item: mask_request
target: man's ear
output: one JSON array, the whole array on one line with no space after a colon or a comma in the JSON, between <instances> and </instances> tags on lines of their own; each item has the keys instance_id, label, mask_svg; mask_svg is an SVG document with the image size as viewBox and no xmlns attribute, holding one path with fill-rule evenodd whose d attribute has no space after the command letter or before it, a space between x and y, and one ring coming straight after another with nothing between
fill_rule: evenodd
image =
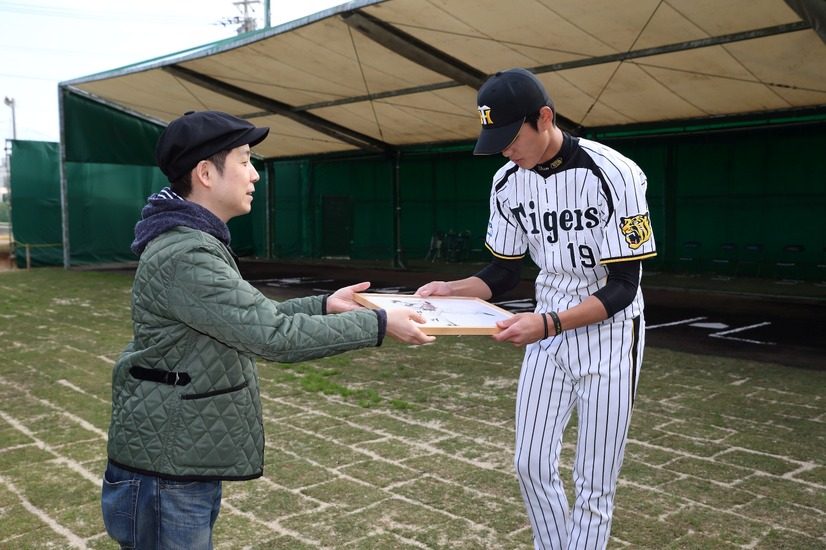
<instances>
[{"instance_id":1,"label":"man's ear","mask_svg":"<svg viewBox=\"0 0 826 550\"><path fill-rule=\"evenodd\" d=\"M211 183L210 176L213 166L211 162L206 160L201 160L192 171L192 181L193 185L200 185L207 188L211 187Z\"/></svg>"},{"instance_id":2,"label":"man's ear","mask_svg":"<svg viewBox=\"0 0 826 550\"><path fill-rule=\"evenodd\" d=\"M540 110L540 119L551 128L554 124L555 115L554 111L548 106L543 106Z\"/></svg>"}]
</instances>

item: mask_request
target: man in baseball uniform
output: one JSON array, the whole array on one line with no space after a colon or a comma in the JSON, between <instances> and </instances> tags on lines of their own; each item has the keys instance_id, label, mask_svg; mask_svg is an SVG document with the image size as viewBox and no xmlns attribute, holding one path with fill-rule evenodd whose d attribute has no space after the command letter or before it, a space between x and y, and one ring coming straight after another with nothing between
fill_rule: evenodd
<instances>
[{"instance_id":1,"label":"man in baseball uniform","mask_svg":"<svg viewBox=\"0 0 826 550\"><path fill-rule=\"evenodd\" d=\"M486 300L512 289L520 279L522 260L528 253L540 271L535 283L537 305L534 313L520 313L498 324L502 331L492 337L526 348L516 399L516 429L515 466L537 548L605 549L609 538L617 479L623 459L644 344L643 300L640 288L641 260L657 254L646 199L647 177L633 161L602 144L569 135L557 127L555 108L542 83L526 69L513 69L497 73L480 88L477 100L482 129L473 153L482 155L501 153L509 160L493 177L486 244L494 259L476 275L461 280L429 282L416 291L423 296L440 295L475 296ZM562 436L575 408L578 421L576 453L573 466L574 506L568 503L559 469Z\"/></svg>"}]
</instances>

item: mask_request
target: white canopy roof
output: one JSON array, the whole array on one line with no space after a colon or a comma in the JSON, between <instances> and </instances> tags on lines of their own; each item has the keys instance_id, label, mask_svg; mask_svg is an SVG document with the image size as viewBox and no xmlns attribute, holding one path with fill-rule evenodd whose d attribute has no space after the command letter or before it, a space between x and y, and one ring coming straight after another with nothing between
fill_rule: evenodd
<instances>
[{"instance_id":1,"label":"white canopy roof","mask_svg":"<svg viewBox=\"0 0 826 550\"><path fill-rule=\"evenodd\" d=\"M191 110L221 110L247 118L257 126L271 126L270 136L255 152L269 158L358 150L391 151L404 146L471 140L479 134L475 91L488 76L504 68L523 67L535 72L548 88L563 126L573 130L826 106L826 43L821 39L818 0L495 0L358 0L287 24L109 72L65 82L60 85L163 123Z\"/></svg>"}]
</instances>

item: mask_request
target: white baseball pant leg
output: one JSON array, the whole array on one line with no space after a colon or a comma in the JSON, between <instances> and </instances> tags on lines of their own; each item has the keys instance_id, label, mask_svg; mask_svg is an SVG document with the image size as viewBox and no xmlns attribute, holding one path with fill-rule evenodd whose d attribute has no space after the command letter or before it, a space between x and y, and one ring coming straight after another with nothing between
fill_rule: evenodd
<instances>
[{"instance_id":1,"label":"white baseball pant leg","mask_svg":"<svg viewBox=\"0 0 826 550\"><path fill-rule=\"evenodd\" d=\"M599 549L606 548L610 533L616 484L623 458L644 342L644 321L637 319L572 330L548 341L528 346L522 368L516 402L516 451L514 461L523 497L532 527L536 549ZM576 496L573 509L570 510L559 471L559 458L562 447L562 437L575 406L578 412L578 437L573 476Z\"/></svg>"}]
</instances>

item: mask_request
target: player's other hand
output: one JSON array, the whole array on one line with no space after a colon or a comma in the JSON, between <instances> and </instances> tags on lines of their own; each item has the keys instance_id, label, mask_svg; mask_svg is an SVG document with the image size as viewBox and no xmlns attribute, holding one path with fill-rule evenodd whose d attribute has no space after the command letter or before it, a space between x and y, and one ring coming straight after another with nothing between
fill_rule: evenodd
<instances>
[{"instance_id":1,"label":"player's other hand","mask_svg":"<svg viewBox=\"0 0 826 550\"><path fill-rule=\"evenodd\" d=\"M417 323L422 324L426 322L425 318L410 308L394 308L386 308L387 320L387 326L386 331L388 335L401 342L417 345L431 342L435 340L435 337L423 333L417 325Z\"/></svg>"},{"instance_id":2,"label":"player's other hand","mask_svg":"<svg viewBox=\"0 0 826 550\"><path fill-rule=\"evenodd\" d=\"M359 309L363 309L363 306L354 301L353 295L358 292L363 292L369 288L371 284L370 282L362 282L360 283L342 288L336 291L327 298L326 305L327 313L340 313Z\"/></svg>"},{"instance_id":3,"label":"player's other hand","mask_svg":"<svg viewBox=\"0 0 826 550\"><path fill-rule=\"evenodd\" d=\"M417 290L415 294L422 297L435 296L447 296L451 295L451 289L447 282L443 281L433 281L422 286Z\"/></svg>"},{"instance_id":4,"label":"player's other hand","mask_svg":"<svg viewBox=\"0 0 826 550\"><path fill-rule=\"evenodd\" d=\"M541 316L535 313L520 313L496 323L497 327L502 331L491 336L496 340L510 342L516 347L521 347L533 342L535 342L543 338L545 332L544 325Z\"/></svg>"}]
</instances>

